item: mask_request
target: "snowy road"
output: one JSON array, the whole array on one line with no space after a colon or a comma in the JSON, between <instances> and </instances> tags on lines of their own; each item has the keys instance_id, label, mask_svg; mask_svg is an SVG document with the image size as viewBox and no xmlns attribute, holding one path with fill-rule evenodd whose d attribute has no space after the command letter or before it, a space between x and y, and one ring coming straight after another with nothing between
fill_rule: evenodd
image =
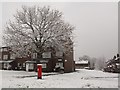
<instances>
[{"instance_id":1,"label":"snowy road","mask_svg":"<svg viewBox=\"0 0 120 90\"><path fill-rule=\"evenodd\" d=\"M37 77L37 73L35 72L16 71L0 71L1 74L2 72L2 88L118 88L118 74L113 73L101 72L103 71L89 70L82 69L80 70L75 71L77 72L63 74L49 73L43 73L43 78L42 80L38 80Z\"/></svg>"}]
</instances>

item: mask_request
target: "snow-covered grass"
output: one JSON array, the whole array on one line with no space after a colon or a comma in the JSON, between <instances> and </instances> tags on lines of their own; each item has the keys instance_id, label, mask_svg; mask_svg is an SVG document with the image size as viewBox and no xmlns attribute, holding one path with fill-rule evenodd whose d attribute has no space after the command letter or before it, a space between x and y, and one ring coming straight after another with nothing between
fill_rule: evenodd
<instances>
[{"instance_id":1,"label":"snow-covered grass","mask_svg":"<svg viewBox=\"0 0 120 90\"><path fill-rule=\"evenodd\" d=\"M0 73L2 73L2 88L118 88L118 74L114 73L109 73L100 71L92 70L91 70L80 69L75 72L71 73L60 74L56 73L43 73L43 75L42 79L37 79L37 73L35 72L17 71L13 71L1 70Z\"/></svg>"}]
</instances>

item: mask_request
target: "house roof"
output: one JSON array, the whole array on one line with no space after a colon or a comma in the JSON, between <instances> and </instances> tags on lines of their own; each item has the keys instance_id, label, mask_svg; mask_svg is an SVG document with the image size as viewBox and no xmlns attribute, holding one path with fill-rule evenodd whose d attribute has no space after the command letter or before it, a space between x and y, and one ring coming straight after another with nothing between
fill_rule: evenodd
<instances>
[{"instance_id":1,"label":"house roof","mask_svg":"<svg viewBox=\"0 0 120 90\"><path fill-rule=\"evenodd\" d=\"M83 61L76 61L75 64L88 64L88 61L87 61L81 60Z\"/></svg>"},{"instance_id":2,"label":"house roof","mask_svg":"<svg viewBox=\"0 0 120 90\"><path fill-rule=\"evenodd\" d=\"M14 60L8 60L6 61L0 61L0 63L10 63Z\"/></svg>"},{"instance_id":3,"label":"house roof","mask_svg":"<svg viewBox=\"0 0 120 90\"><path fill-rule=\"evenodd\" d=\"M26 63L36 63L36 61L26 61Z\"/></svg>"},{"instance_id":4,"label":"house roof","mask_svg":"<svg viewBox=\"0 0 120 90\"><path fill-rule=\"evenodd\" d=\"M40 63L48 63L49 60L40 60Z\"/></svg>"}]
</instances>

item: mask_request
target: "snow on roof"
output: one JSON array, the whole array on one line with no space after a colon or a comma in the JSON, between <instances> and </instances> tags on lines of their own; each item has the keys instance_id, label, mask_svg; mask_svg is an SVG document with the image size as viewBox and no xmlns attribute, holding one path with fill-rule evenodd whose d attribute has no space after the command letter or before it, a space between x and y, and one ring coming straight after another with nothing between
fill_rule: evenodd
<instances>
[{"instance_id":1,"label":"snow on roof","mask_svg":"<svg viewBox=\"0 0 120 90\"><path fill-rule=\"evenodd\" d=\"M10 60L6 61L0 61L0 63L9 63L13 61L14 60Z\"/></svg>"},{"instance_id":2,"label":"snow on roof","mask_svg":"<svg viewBox=\"0 0 120 90\"><path fill-rule=\"evenodd\" d=\"M36 63L36 61L26 61L26 63Z\"/></svg>"},{"instance_id":3,"label":"snow on roof","mask_svg":"<svg viewBox=\"0 0 120 90\"><path fill-rule=\"evenodd\" d=\"M83 61L76 61L75 64L88 64L88 61L87 61L81 60Z\"/></svg>"},{"instance_id":4,"label":"snow on roof","mask_svg":"<svg viewBox=\"0 0 120 90\"><path fill-rule=\"evenodd\" d=\"M41 63L48 63L48 60L40 60Z\"/></svg>"}]
</instances>

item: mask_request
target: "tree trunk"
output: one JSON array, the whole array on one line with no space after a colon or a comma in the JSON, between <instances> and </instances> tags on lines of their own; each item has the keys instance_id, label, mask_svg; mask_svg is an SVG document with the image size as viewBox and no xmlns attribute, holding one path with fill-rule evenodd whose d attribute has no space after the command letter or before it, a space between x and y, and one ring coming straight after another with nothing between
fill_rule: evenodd
<instances>
[{"instance_id":1,"label":"tree trunk","mask_svg":"<svg viewBox=\"0 0 120 90\"><path fill-rule=\"evenodd\" d=\"M37 57L36 61L35 70L37 73L37 64L40 64L40 60L42 59L42 53L37 53Z\"/></svg>"},{"instance_id":2,"label":"tree trunk","mask_svg":"<svg viewBox=\"0 0 120 90\"><path fill-rule=\"evenodd\" d=\"M37 54L37 62L36 60L37 64L39 64L41 59L42 59L42 53L40 52L38 53Z\"/></svg>"}]
</instances>

